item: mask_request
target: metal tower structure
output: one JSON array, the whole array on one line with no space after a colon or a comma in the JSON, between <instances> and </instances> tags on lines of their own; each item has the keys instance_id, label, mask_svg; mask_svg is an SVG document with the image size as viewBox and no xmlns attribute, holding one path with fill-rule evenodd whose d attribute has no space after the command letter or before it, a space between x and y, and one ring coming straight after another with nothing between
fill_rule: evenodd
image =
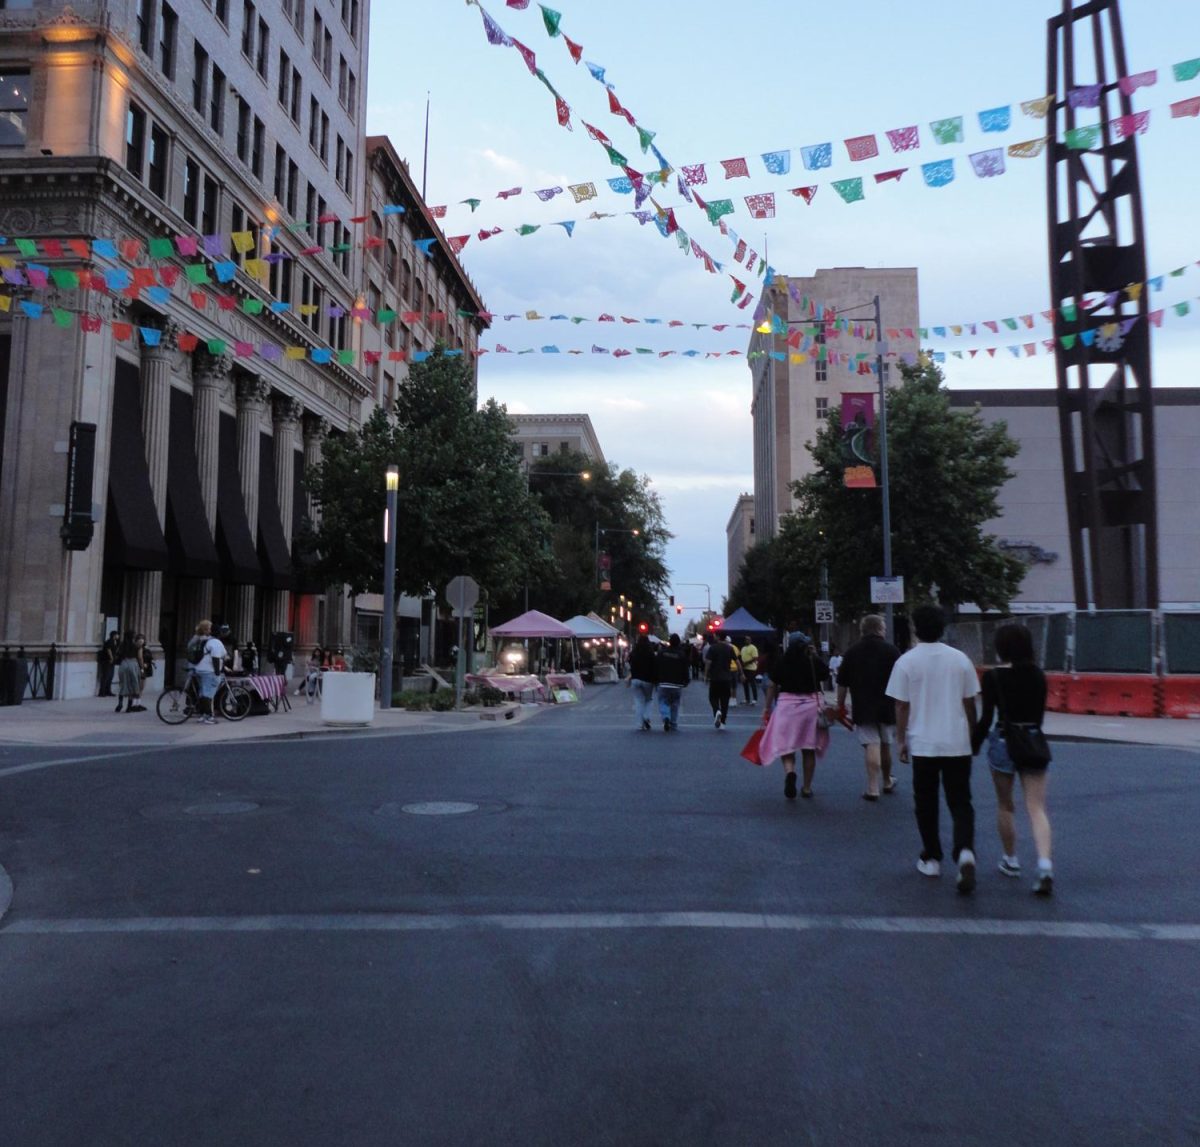
<instances>
[{"instance_id":1,"label":"metal tower structure","mask_svg":"<svg viewBox=\"0 0 1200 1147\"><path fill-rule=\"evenodd\" d=\"M1061 437L1076 605L1080 609L1156 608L1158 604L1158 552L1153 399L1147 299L1139 286L1147 281L1145 237L1134 120L1130 98L1117 83L1127 72L1118 0L1062 1L1062 13L1048 20L1048 211L1051 296L1055 312L1055 349ZM1093 139L1086 129L1098 123Z\"/></svg>"}]
</instances>

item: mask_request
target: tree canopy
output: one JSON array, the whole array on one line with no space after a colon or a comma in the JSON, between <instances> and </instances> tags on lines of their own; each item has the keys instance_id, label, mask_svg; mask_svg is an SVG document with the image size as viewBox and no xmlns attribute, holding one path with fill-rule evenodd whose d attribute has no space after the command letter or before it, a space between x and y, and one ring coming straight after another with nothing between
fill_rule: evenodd
<instances>
[{"instance_id":1,"label":"tree canopy","mask_svg":"<svg viewBox=\"0 0 1200 1147\"><path fill-rule=\"evenodd\" d=\"M999 513L998 491L1011 474L1007 464L1019 451L1004 422L985 424L976 411L953 410L939 367L929 363L915 367L901 366L902 383L887 393L888 438L893 572L904 576L908 602L936 599L952 607L969 601L984 609L1004 609L1019 589L1026 567L1001 549L982 527ZM776 625L811 618L823 561L827 565L829 594L843 617L869 609L869 579L882 573L882 515L880 490L848 488L843 477L848 460L838 411L833 411L810 447L816 470L793 484L796 508L782 519L778 536L750 550L729 599L730 606L743 605ZM878 473L878 443L872 441L869 454Z\"/></svg>"},{"instance_id":2,"label":"tree canopy","mask_svg":"<svg viewBox=\"0 0 1200 1147\"><path fill-rule=\"evenodd\" d=\"M397 533L397 591L416 596L441 592L448 581L461 573L473 576L492 596L513 591L531 572L543 574L550 532L550 520L528 491L511 440L511 425L504 407L490 399L477 409L471 369L463 360L438 352L413 366L399 387L393 411L375 410L361 429L327 439L320 463L305 478L319 511L319 524L311 530L307 548L315 553L311 573L329 585L345 585L351 594L382 589L383 540L382 525L386 501L384 475L389 464L400 466Z\"/></svg>"}]
</instances>

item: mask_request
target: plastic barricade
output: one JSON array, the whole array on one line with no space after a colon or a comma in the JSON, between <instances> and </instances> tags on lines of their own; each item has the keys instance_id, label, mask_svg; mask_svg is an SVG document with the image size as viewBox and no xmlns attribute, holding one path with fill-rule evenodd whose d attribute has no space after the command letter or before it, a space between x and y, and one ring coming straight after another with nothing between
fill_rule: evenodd
<instances>
[{"instance_id":1,"label":"plastic barricade","mask_svg":"<svg viewBox=\"0 0 1200 1147\"><path fill-rule=\"evenodd\" d=\"M1048 672L1045 674L1047 685L1047 691L1046 710L1052 712L1068 712L1068 690L1070 675L1065 673Z\"/></svg>"},{"instance_id":2,"label":"plastic barricade","mask_svg":"<svg viewBox=\"0 0 1200 1147\"><path fill-rule=\"evenodd\" d=\"M1150 675L1096 674L1076 674L1069 679L1067 687L1067 712L1074 714L1087 714L1111 716L1154 717L1158 715L1158 678Z\"/></svg>"},{"instance_id":3,"label":"plastic barricade","mask_svg":"<svg viewBox=\"0 0 1200 1147\"><path fill-rule=\"evenodd\" d=\"M1174 718L1200 718L1200 676L1181 676L1167 676L1160 679L1162 703L1162 716Z\"/></svg>"}]
</instances>

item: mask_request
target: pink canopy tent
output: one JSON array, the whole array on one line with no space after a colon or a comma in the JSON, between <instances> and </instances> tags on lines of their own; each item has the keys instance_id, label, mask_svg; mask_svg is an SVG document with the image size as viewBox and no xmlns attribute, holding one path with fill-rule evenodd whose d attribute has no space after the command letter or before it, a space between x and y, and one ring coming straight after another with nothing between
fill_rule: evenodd
<instances>
[{"instance_id":1,"label":"pink canopy tent","mask_svg":"<svg viewBox=\"0 0 1200 1147\"><path fill-rule=\"evenodd\" d=\"M494 627L489 631L492 636L517 639L536 638L574 638L575 632L565 624L545 614L535 610L531 610L501 625Z\"/></svg>"}]
</instances>

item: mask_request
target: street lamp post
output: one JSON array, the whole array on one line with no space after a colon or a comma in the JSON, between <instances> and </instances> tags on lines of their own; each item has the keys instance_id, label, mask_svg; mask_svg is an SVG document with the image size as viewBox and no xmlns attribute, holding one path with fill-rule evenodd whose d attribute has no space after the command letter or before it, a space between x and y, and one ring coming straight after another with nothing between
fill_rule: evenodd
<instances>
[{"instance_id":1,"label":"street lamp post","mask_svg":"<svg viewBox=\"0 0 1200 1147\"><path fill-rule=\"evenodd\" d=\"M399 478L398 466L392 465L387 468L385 477L386 501L384 528L385 553L384 558L383 609L380 664L381 676L380 709L390 709L392 698L395 627L396 524Z\"/></svg>"},{"instance_id":2,"label":"street lamp post","mask_svg":"<svg viewBox=\"0 0 1200 1147\"><path fill-rule=\"evenodd\" d=\"M706 589L706 602L707 612L711 615L711 591L710 586L706 583L676 583L672 582L673 587L685 586L690 587L701 587Z\"/></svg>"}]
</instances>

